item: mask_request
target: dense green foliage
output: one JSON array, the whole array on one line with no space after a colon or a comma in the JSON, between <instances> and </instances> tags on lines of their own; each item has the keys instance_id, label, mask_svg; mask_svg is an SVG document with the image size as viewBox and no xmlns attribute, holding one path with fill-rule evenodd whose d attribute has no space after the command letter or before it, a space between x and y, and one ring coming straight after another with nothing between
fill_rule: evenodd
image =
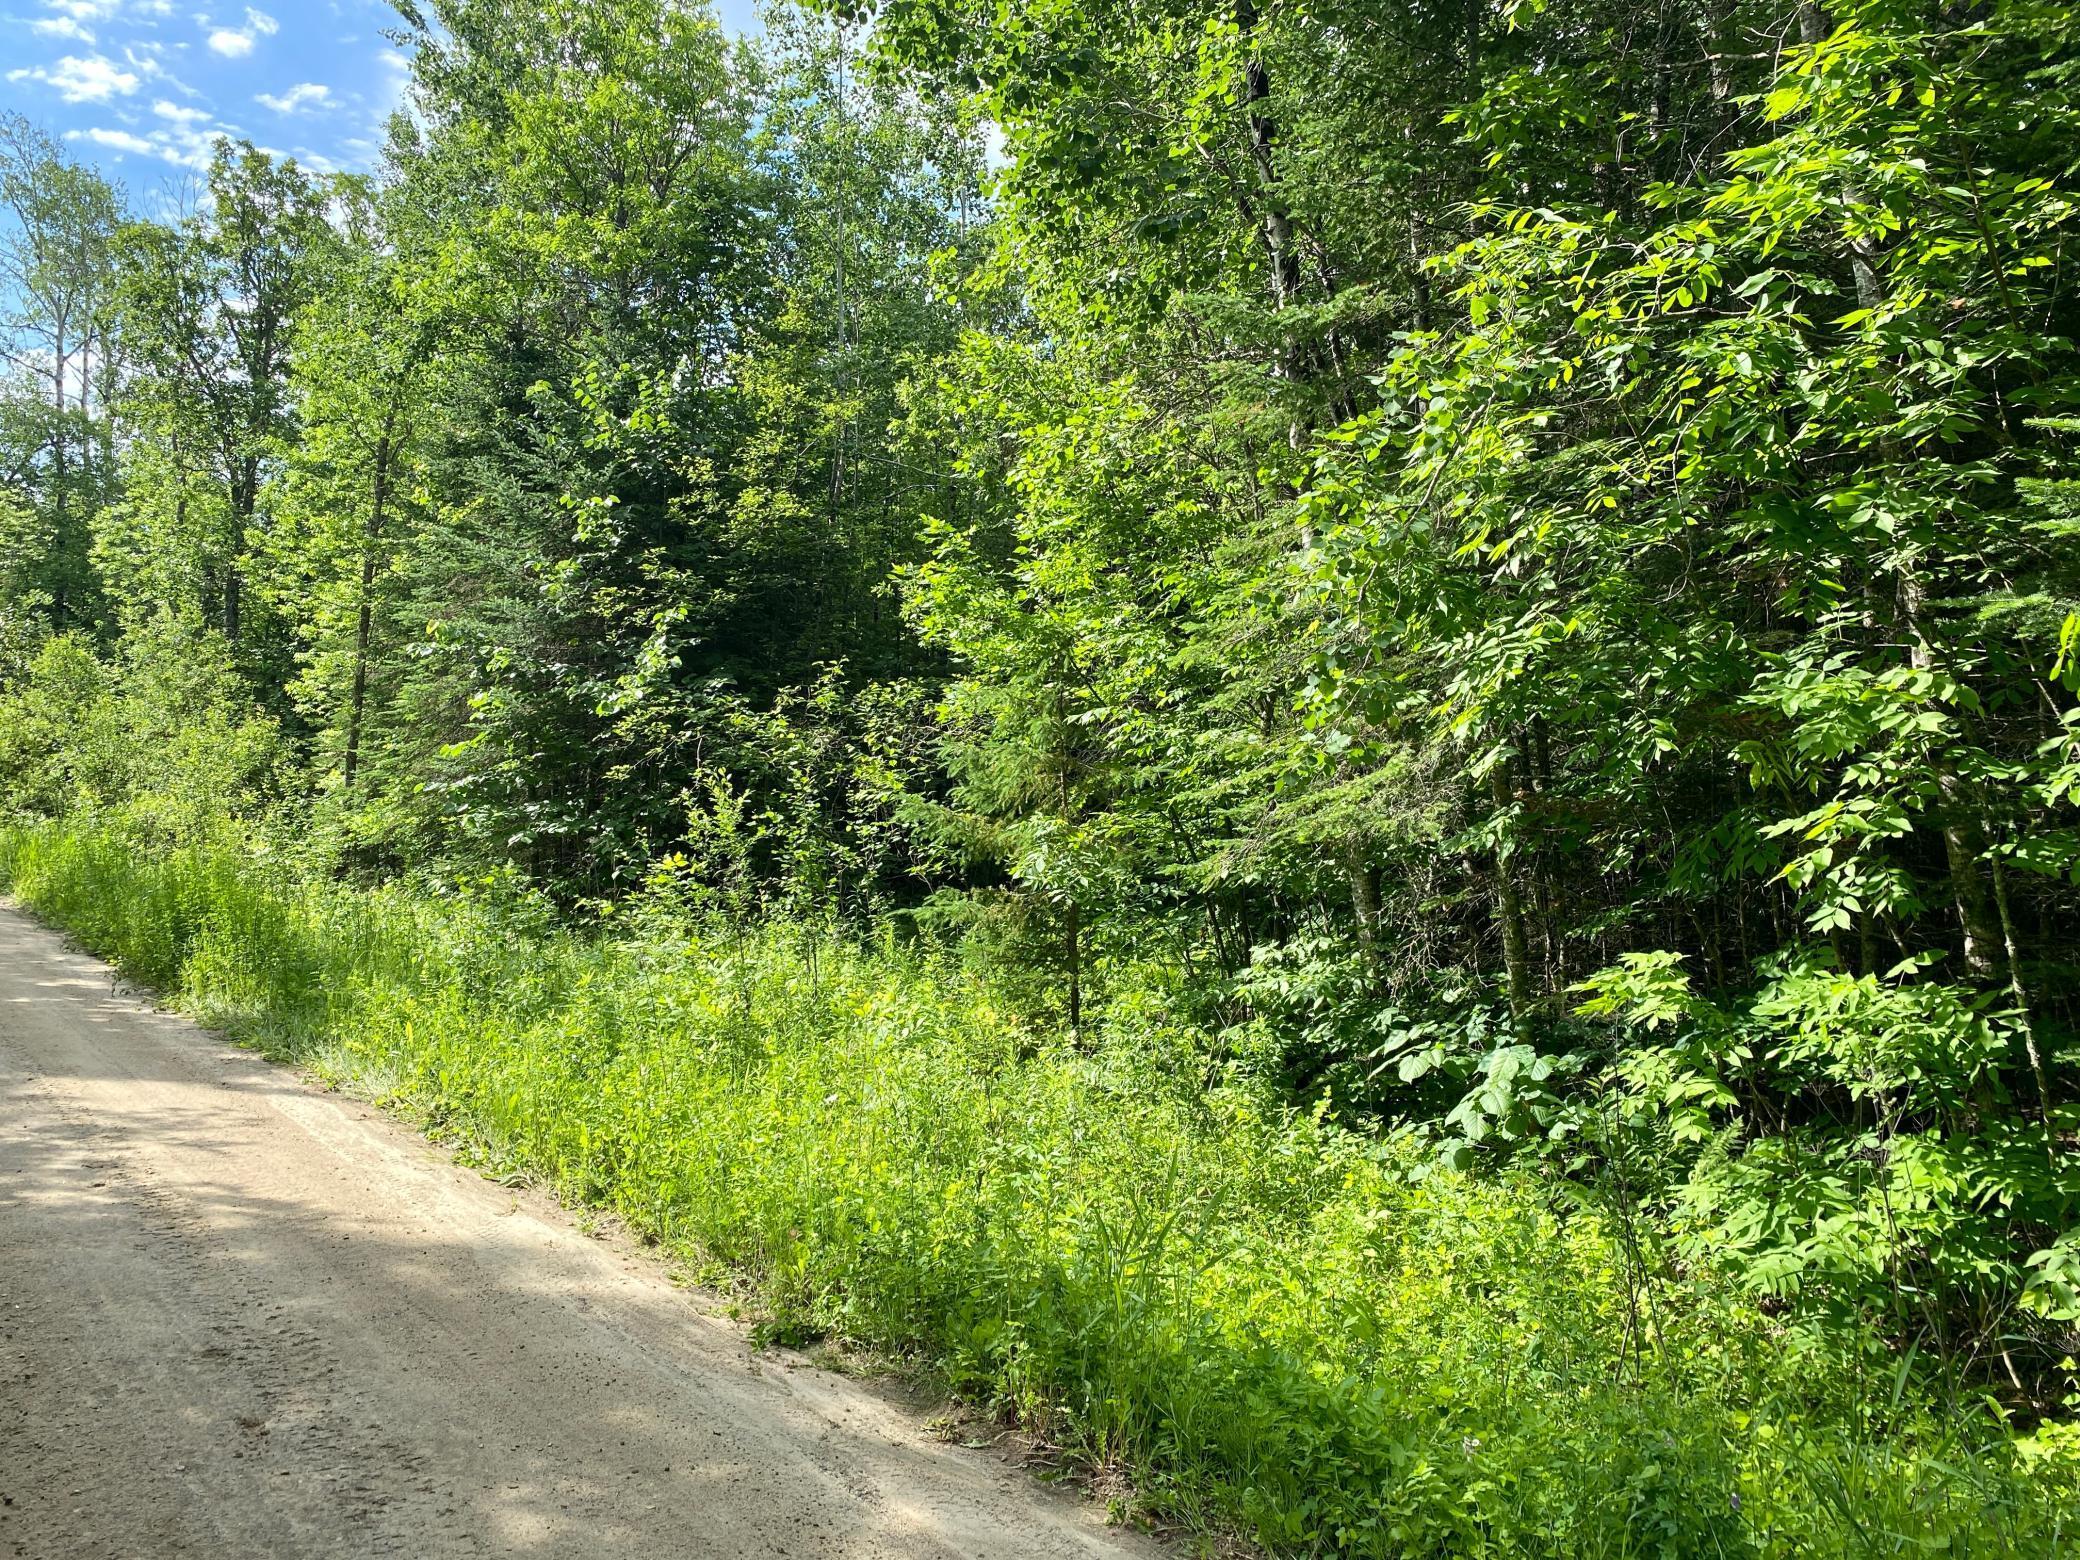
<instances>
[{"instance_id":1,"label":"dense green foliage","mask_svg":"<svg viewBox=\"0 0 2080 1560\"><path fill-rule=\"evenodd\" d=\"M1588 1210L1563 1217L1548 1191L1518 1175L1410 1177L1413 1153L1292 1110L1256 1086L1200 1087L1189 1066L1194 1039L1153 1022L1121 1027L1104 1056L1033 1038L975 980L941 964L780 925L688 935L677 910L639 896L612 940L554 935L538 900L426 900L300 885L271 862L199 848L143 859L118 835L46 827L0 839L0 876L15 894L220 1025L421 1115L493 1173L528 1172L616 1211L647 1237L740 1267L781 1337L831 1330L900 1350L926 1349L957 1386L991 1395L1087 1458L1156 1469L1149 1495L1300 1549L1392 1556L1866 1555L1907 1543L1962 1555L2053 1556L2071 1548L2080 1448L2063 1426L2023 1440L1926 1416L1884 1358L1851 1375L1784 1342L1736 1293L1677 1280L1652 1230Z\"/></svg>"},{"instance_id":2,"label":"dense green foliage","mask_svg":"<svg viewBox=\"0 0 2080 1560\"><path fill-rule=\"evenodd\" d=\"M1961 1552L2043 1552L2080 1372L2080 290L2080 21L2054 0L1695 0L1228 0L912 0L772 12L758 41L730 41L695 0L400 2L414 85L376 171L328 180L227 143L192 215L153 223L20 120L0 127L8 363L0 414L0 803L26 893L141 971L452 1120L479 1146L757 1273L783 1324L915 1348L1162 1493L1303 1549L1605 1553L1650 1504L1673 1552L1855 1552L1927 1530ZM487 959L493 902L528 932L507 966Z\"/></svg>"}]
</instances>

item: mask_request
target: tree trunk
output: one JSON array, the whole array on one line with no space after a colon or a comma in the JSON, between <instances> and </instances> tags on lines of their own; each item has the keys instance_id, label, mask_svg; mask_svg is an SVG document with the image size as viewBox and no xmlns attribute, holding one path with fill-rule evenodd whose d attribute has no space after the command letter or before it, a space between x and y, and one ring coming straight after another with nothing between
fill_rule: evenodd
<instances>
[{"instance_id":1,"label":"tree trunk","mask_svg":"<svg viewBox=\"0 0 2080 1560\"><path fill-rule=\"evenodd\" d=\"M1258 12L1254 0L1236 0L1234 15L1238 32L1248 53L1243 70L1241 95L1248 135L1250 160L1258 184L1259 236L1267 256L1273 312L1283 312L1297 300L1302 284L1300 258L1289 212L1278 189L1275 149L1277 135L1275 122L1263 108L1271 94L1268 72L1257 49ZM1281 346L1276 372L1296 388L1314 376L1309 355L1294 341ZM1288 446L1296 452L1303 447L1311 420L1297 408L1287 428Z\"/></svg>"},{"instance_id":2,"label":"tree trunk","mask_svg":"<svg viewBox=\"0 0 2080 1560\"><path fill-rule=\"evenodd\" d=\"M2015 1002L2019 1026L2024 1040L2026 1057L2039 1100L2047 1136L2047 1151L2054 1165L2058 1158L2058 1128L2054 1111L2054 1098L2043 1061L2034 1026L2031 1000L2022 972L2019 948L2003 864L1999 856L1991 856L1990 861L2011 992Z\"/></svg>"},{"instance_id":3,"label":"tree trunk","mask_svg":"<svg viewBox=\"0 0 2080 1560\"><path fill-rule=\"evenodd\" d=\"M364 557L361 571L354 664L347 735L343 764L342 787L347 790L353 789L357 772L361 731L366 695L369 653L372 630L372 596L376 564L372 549Z\"/></svg>"},{"instance_id":4,"label":"tree trunk","mask_svg":"<svg viewBox=\"0 0 2080 1560\"><path fill-rule=\"evenodd\" d=\"M1261 235L1270 264L1274 307L1285 308L1299 291L1300 273L1289 214L1278 194L1274 150L1276 138L1275 124L1261 107L1271 95L1268 73L1257 50L1256 36L1259 20L1255 0L1237 0L1234 13L1237 30L1249 53L1243 71L1242 98L1249 139L1251 161L1257 176L1261 200Z\"/></svg>"},{"instance_id":5,"label":"tree trunk","mask_svg":"<svg viewBox=\"0 0 2080 1560\"><path fill-rule=\"evenodd\" d=\"M1531 908L1542 954L1540 990L1556 990L1561 981L1561 952L1556 932L1558 895L1551 857L1544 840L1546 821L1542 809L1535 809L1530 821L1536 833L1529 849L1529 875L1533 891ZM1529 802L1539 803L1550 786L1550 755L1544 716L1538 716L1516 736L1521 791Z\"/></svg>"},{"instance_id":6,"label":"tree trunk","mask_svg":"<svg viewBox=\"0 0 2080 1560\"><path fill-rule=\"evenodd\" d=\"M1081 933L1079 905L1072 897L1067 901L1065 920L1065 951L1067 960L1068 982L1067 998L1069 1025L1073 1036L1080 1039L1082 1024Z\"/></svg>"},{"instance_id":7,"label":"tree trunk","mask_svg":"<svg viewBox=\"0 0 2080 1560\"><path fill-rule=\"evenodd\" d=\"M387 432L377 442L371 520L365 540L360 581L354 667L347 738L343 767L343 789L352 790L355 781L365 704L372 633L372 600L376 569L376 551L384 526L391 438Z\"/></svg>"},{"instance_id":8,"label":"tree trunk","mask_svg":"<svg viewBox=\"0 0 2080 1560\"><path fill-rule=\"evenodd\" d=\"M55 536L58 548L64 546L68 514L67 494L68 478L68 431L66 427L67 399L65 381L67 361L64 332L61 325L55 338L53 378L55 417L52 442L53 460L53 507Z\"/></svg>"},{"instance_id":9,"label":"tree trunk","mask_svg":"<svg viewBox=\"0 0 2080 1560\"><path fill-rule=\"evenodd\" d=\"M1363 839L1354 837L1346 845L1346 862L1359 940L1369 960L1377 955L1377 937L1381 916L1381 904L1378 872L1370 863Z\"/></svg>"},{"instance_id":10,"label":"tree trunk","mask_svg":"<svg viewBox=\"0 0 2080 1560\"><path fill-rule=\"evenodd\" d=\"M229 495L231 510L231 534L226 569L224 624L227 640L235 647L240 642L242 606L242 573L239 560L247 541L247 533L256 512L260 473L258 459L247 458L234 463Z\"/></svg>"},{"instance_id":11,"label":"tree trunk","mask_svg":"<svg viewBox=\"0 0 2080 1560\"><path fill-rule=\"evenodd\" d=\"M1963 935L1966 969L1973 978L1987 981L1995 975L2003 939L1979 866L1984 843L1963 783L1952 764L1939 757L1933 761L1941 803L1940 826L1952 891ZM1913 566L1902 568L1898 585L1899 606L1910 636L1909 661L1916 670L1934 670L1936 659L1926 620L1924 584Z\"/></svg>"},{"instance_id":12,"label":"tree trunk","mask_svg":"<svg viewBox=\"0 0 2080 1560\"><path fill-rule=\"evenodd\" d=\"M1529 952L1522 899L1511 873L1505 851L1499 844L1495 853L1494 868L1500 929L1503 946L1510 1009L1519 1029L1528 1015L1530 1004ZM1491 796L1499 813L1510 809L1514 801L1508 774L1508 758L1502 758L1489 773Z\"/></svg>"}]
</instances>

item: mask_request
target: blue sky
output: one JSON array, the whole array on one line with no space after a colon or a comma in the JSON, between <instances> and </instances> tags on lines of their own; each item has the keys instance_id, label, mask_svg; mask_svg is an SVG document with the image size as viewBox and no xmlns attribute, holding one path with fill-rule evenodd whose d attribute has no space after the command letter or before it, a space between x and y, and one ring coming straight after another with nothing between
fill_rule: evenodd
<instances>
[{"instance_id":1,"label":"blue sky","mask_svg":"<svg viewBox=\"0 0 2080 1560\"><path fill-rule=\"evenodd\" d=\"M404 59L382 35L396 20L387 0L277 0L258 6L177 0L0 0L0 105L21 112L122 184L147 208L206 166L213 141L222 134L240 135L319 171L368 168L376 156L383 125L405 83ZM751 25L751 0L723 0L716 10L732 28Z\"/></svg>"}]
</instances>

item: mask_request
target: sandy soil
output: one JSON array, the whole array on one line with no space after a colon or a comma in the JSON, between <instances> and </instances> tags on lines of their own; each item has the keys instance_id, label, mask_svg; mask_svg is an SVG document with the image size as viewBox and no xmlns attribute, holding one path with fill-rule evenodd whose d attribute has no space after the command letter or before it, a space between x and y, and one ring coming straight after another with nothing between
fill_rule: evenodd
<instances>
[{"instance_id":1,"label":"sandy soil","mask_svg":"<svg viewBox=\"0 0 2080 1560\"><path fill-rule=\"evenodd\" d=\"M368 1106L323 1091L119 990L106 967L0 906L0 1555L50 1560L336 1556L852 1556L1093 1557L1156 1553L1156 1546L1106 1530L1089 1503L1041 1486L997 1459L937 1441L890 1396L785 1355L752 1352L743 1334L623 1242L590 1238L548 1202L489 1184Z\"/></svg>"}]
</instances>

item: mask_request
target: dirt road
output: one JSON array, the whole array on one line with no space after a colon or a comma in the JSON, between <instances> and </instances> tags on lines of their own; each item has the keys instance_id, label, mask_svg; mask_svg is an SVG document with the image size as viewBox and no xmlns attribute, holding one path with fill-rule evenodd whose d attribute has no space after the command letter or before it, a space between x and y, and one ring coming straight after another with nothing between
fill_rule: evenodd
<instances>
[{"instance_id":1,"label":"dirt road","mask_svg":"<svg viewBox=\"0 0 2080 1560\"><path fill-rule=\"evenodd\" d=\"M872 1389L786 1358L751 1353L739 1328L707 1312L640 1253L584 1235L549 1204L490 1185L365 1105L326 1093L112 987L108 968L0 906L0 1555L49 1560L338 1556L1119 1556L1153 1549L1105 1530L1087 1504L1040 1486L987 1455L944 1445Z\"/></svg>"}]
</instances>

